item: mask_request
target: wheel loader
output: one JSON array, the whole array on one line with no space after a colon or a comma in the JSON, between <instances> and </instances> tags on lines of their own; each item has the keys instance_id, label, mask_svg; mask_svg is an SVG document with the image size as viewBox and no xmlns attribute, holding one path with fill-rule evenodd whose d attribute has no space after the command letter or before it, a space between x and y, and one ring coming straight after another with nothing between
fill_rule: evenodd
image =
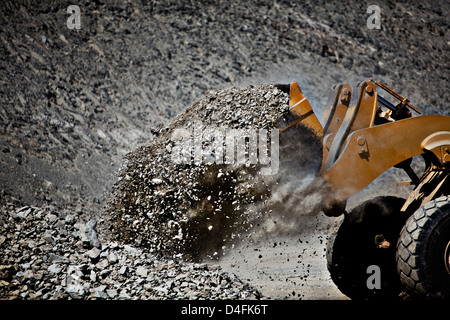
<instances>
[{"instance_id":1,"label":"wheel loader","mask_svg":"<svg viewBox=\"0 0 450 320\"><path fill-rule=\"evenodd\" d=\"M306 127L322 140L323 156L320 168L315 179L305 192L320 192L327 201L322 201L317 209L329 216L337 218L327 246L327 264L332 280L343 293L352 299L398 299L405 298L450 299L450 116L424 115L406 99L383 83L368 79L355 85L339 84L333 87L321 121L319 121L307 99L296 82L277 87L289 94L290 120L280 130L280 137L296 126ZM415 186L407 200L394 195L380 196L365 202L346 212L346 200L362 190L383 173L393 167L403 169L409 180L402 184ZM411 166L413 157L422 156L426 168L419 176ZM369 283L370 270L379 270L380 283L375 287Z\"/></svg>"}]
</instances>

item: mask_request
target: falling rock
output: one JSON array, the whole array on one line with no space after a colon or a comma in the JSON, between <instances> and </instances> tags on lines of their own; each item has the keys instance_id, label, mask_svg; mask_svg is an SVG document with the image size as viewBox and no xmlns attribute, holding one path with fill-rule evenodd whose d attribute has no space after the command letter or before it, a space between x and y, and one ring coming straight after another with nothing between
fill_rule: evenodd
<instances>
[{"instance_id":1,"label":"falling rock","mask_svg":"<svg viewBox=\"0 0 450 320\"><path fill-rule=\"evenodd\" d=\"M75 284L77 285L69 285L66 290L67 294L69 294L70 297L74 299L83 299L85 295L85 290L83 286L79 284Z\"/></svg>"},{"instance_id":2,"label":"falling rock","mask_svg":"<svg viewBox=\"0 0 450 320\"><path fill-rule=\"evenodd\" d=\"M158 287L153 287L153 291L154 290L158 292L160 292L166 295L168 294L168 292L167 288L160 286L156 286Z\"/></svg>"},{"instance_id":3,"label":"falling rock","mask_svg":"<svg viewBox=\"0 0 450 320\"><path fill-rule=\"evenodd\" d=\"M147 268L140 266L138 266L136 270L136 275L143 277L147 277L148 272Z\"/></svg>"},{"instance_id":4,"label":"falling rock","mask_svg":"<svg viewBox=\"0 0 450 320\"><path fill-rule=\"evenodd\" d=\"M17 210L16 216L23 219L24 218L26 218L32 211L32 209L30 207L26 206L24 207L23 207Z\"/></svg>"},{"instance_id":5,"label":"falling rock","mask_svg":"<svg viewBox=\"0 0 450 320\"><path fill-rule=\"evenodd\" d=\"M48 222L52 224L56 222L58 220L58 216L52 213L48 214L46 218L47 218Z\"/></svg>"},{"instance_id":6,"label":"falling rock","mask_svg":"<svg viewBox=\"0 0 450 320\"><path fill-rule=\"evenodd\" d=\"M62 270L62 268L56 264L53 264L49 266L48 269L49 272L55 274L59 274Z\"/></svg>"},{"instance_id":7,"label":"falling rock","mask_svg":"<svg viewBox=\"0 0 450 320\"><path fill-rule=\"evenodd\" d=\"M49 231L46 231L42 237L42 239L48 243L52 243L54 242L54 238L53 237Z\"/></svg>"},{"instance_id":8,"label":"falling rock","mask_svg":"<svg viewBox=\"0 0 450 320\"><path fill-rule=\"evenodd\" d=\"M153 178L151 182L156 185L160 184L164 181L161 179L157 178Z\"/></svg>"},{"instance_id":9,"label":"falling rock","mask_svg":"<svg viewBox=\"0 0 450 320\"><path fill-rule=\"evenodd\" d=\"M0 265L0 279L10 281L15 273L16 273L16 271L13 265Z\"/></svg>"},{"instance_id":10,"label":"falling rock","mask_svg":"<svg viewBox=\"0 0 450 320\"><path fill-rule=\"evenodd\" d=\"M71 261L68 258L60 255L54 254L50 254L50 260L53 264L60 263L67 264Z\"/></svg>"},{"instance_id":11,"label":"falling rock","mask_svg":"<svg viewBox=\"0 0 450 320\"><path fill-rule=\"evenodd\" d=\"M121 292L118 298L120 300L130 300L131 298L131 296L127 293L125 292Z\"/></svg>"},{"instance_id":12,"label":"falling rock","mask_svg":"<svg viewBox=\"0 0 450 320\"><path fill-rule=\"evenodd\" d=\"M90 277L90 281L92 282L96 282L97 280L97 276L95 272L96 271L91 270Z\"/></svg>"},{"instance_id":13,"label":"falling rock","mask_svg":"<svg viewBox=\"0 0 450 320\"><path fill-rule=\"evenodd\" d=\"M117 297L118 293L116 289L110 289L106 290L106 292L109 298L113 299Z\"/></svg>"},{"instance_id":14,"label":"falling rock","mask_svg":"<svg viewBox=\"0 0 450 320\"><path fill-rule=\"evenodd\" d=\"M90 258L92 262L94 262L98 261L99 258L101 253L100 249L99 249L95 247L91 249L87 252L89 258Z\"/></svg>"},{"instance_id":15,"label":"falling rock","mask_svg":"<svg viewBox=\"0 0 450 320\"><path fill-rule=\"evenodd\" d=\"M121 275L125 275L125 273L126 273L128 268L126 267L128 266L122 266L119 271L119 272Z\"/></svg>"},{"instance_id":16,"label":"falling rock","mask_svg":"<svg viewBox=\"0 0 450 320\"><path fill-rule=\"evenodd\" d=\"M69 214L65 217L65 223L69 224L73 224L75 221L75 219L73 215Z\"/></svg>"},{"instance_id":17,"label":"falling rock","mask_svg":"<svg viewBox=\"0 0 450 320\"><path fill-rule=\"evenodd\" d=\"M6 241L6 237L2 235L0 235L0 246Z\"/></svg>"},{"instance_id":18,"label":"falling rock","mask_svg":"<svg viewBox=\"0 0 450 320\"><path fill-rule=\"evenodd\" d=\"M111 252L108 256L108 261L112 264L114 264L118 262L118 258L117 254L116 254L113 252Z\"/></svg>"},{"instance_id":19,"label":"falling rock","mask_svg":"<svg viewBox=\"0 0 450 320\"><path fill-rule=\"evenodd\" d=\"M108 299L108 295L105 291L107 287L106 285L101 285L98 287L94 288L94 292L96 296L97 297L103 299Z\"/></svg>"},{"instance_id":20,"label":"falling rock","mask_svg":"<svg viewBox=\"0 0 450 320\"><path fill-rule=\"evenodd\" d=\"M86 225L82 225L80 228L80 236L82 244L84 248L89 249L94 247L97 248L101 248L101 245L98 239L97 234L95 229L97 222L95 219L89 221Z\"/></svg>"}]
</instances>

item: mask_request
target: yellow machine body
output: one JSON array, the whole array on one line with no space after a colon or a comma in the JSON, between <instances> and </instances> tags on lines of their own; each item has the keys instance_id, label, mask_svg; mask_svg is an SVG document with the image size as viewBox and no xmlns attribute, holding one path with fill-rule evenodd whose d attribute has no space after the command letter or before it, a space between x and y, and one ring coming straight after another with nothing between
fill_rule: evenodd
<instances>
[{"instance_id":1,"label":"yellow machine body","mask_svg":"<svg viewBox=\"0 0 450 320\"><path fill-rule=\"evenodd\" d=\"M327 215L339 215L333 212L333 207L344 202L351 196L362 190L380 175L394 166L405 169L416 188L405 205L405 211L410 203L427 201L437 193L444 183L448 184L450 161L450 117L438 115L413 115L410 109L420 114L419 110L411 105L410 102L383 84L369 79L352 87L346 83L334 86L320 123L310 104L295 81L290 84L290 110L296 119L280 131L294 125L303 125L316 134L323 141L323 157L321 167L316 180L311 184L316 188L321 188L329 194L328 203L323 204L322 209ZM425 174L420 179L414 175L408 161L418 155L426 155L427 167ZM438 182L433 191L425 196L419 191L424 183L431 183L427 179L439 175ZM379 94L378 88L393 97L400 102L395 106Z\"/></svg>"}]
</instances>

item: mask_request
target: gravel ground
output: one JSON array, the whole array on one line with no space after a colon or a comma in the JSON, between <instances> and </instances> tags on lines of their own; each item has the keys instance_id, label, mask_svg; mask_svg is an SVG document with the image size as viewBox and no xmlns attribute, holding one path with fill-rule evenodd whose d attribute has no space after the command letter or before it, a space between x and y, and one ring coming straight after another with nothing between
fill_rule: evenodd
<instances>
[{"instance_id":1,"label":"gravel ground","mask_svg":"<svg viewBox=\"0 0 450 320\"><path fill-rule=\"evenodd\" d=\"M106 242L97 235L97 225L104 221L90 220L86 222L82 220L83 212L60 212L51 207L41 208L27 206L17 209L8 206L1 209L0 224L0 244L3 248L0 266L0 296L4 299L102 299L134 300L139 299L261 299L261 293L232 274L223 271L218 265L202 263L197 264L157 258L148 250L114 242Z\"/></svg>"},{"instance_id":2,"label":"gravel ground","mask_svg":"<svg viewBox=\"0 0 450 320\"><path fill-rule=\"evenodd\" d=\"M225 271L235 274L241 279L250 283L259 290L265 299L284 300L347 300L348 298L339 291L332 281L326 266L325 250L328 234L321 232L312 233L305 231L283 236L268 236L252 242L242 243L224 255L218 263Z\"/></svg>"}]
</instances>

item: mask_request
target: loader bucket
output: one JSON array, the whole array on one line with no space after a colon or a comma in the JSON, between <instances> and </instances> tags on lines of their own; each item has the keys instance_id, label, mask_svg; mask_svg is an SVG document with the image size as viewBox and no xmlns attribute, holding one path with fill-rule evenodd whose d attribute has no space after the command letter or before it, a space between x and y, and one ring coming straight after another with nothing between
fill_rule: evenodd
<instances>
[{"instance_id":1,"label":"loader bucket","mask_svg":"<svg viewBox=\"0 0 450 320\"><path fill-rule=\"evenodd\" d=\"M280 166L284 166L285 178L302 180L305 174L317 176L322 165L323 153L323 128L309 102L301 90L296 81L286 85L277 85L278 88L289 94L289 112L281 117L278 122L278 127L280 134L280 157L282 160Z\"/></svg>"},{"instance_id":2,"label":"loader bucket","mask_svg":"<svg viewBox=\"0 0 450 320\"><path fill-rule=\"evenodd\" d=\"M281 132L293 126L300 124L312 131L319 139L323 139L323 128L316 116L309 102L305 96L296 82L292 82L289 89L290 99L289 103L290 107L290 112L296 119L287 126L281 130Z\"/></svg>"},{"instance_id":3,"label":"loader bucket","mask_svg":"<svg viewBox=\"0 0 450 320\"><path fill-rule=\"evenodd\" d=\"M289 94L289 112L280 117L277 126L280 132L279 139L279 143L280 169L277 175L277 180L284 188L283 197L278 201L284 205L283 209L290 208L287 210L298 210L295 203L297 199L308 196L311 190L318 190L309 186L312 180L317 179L323 160L323 128L309 102L296 82L293 82L285 85L276 85L279 89Z\"/></svg>"},{"instance_id":4,"label":"loader bucket","mask_svg":"<svg viewBox=\"0 0 450 320\"><path fill-rule=\"evenodd\" d=\"M298 180L299 181L304 180L305 175L317 177L322 164L323 154L323 128L316 116L308 100L303 93L296 81L289 84L276 86L280 89L289 94L289 112L281 117L278 122L278 127L280 131L280 165L282 173L280 179Z\"/></svg>"}]
</instances>

